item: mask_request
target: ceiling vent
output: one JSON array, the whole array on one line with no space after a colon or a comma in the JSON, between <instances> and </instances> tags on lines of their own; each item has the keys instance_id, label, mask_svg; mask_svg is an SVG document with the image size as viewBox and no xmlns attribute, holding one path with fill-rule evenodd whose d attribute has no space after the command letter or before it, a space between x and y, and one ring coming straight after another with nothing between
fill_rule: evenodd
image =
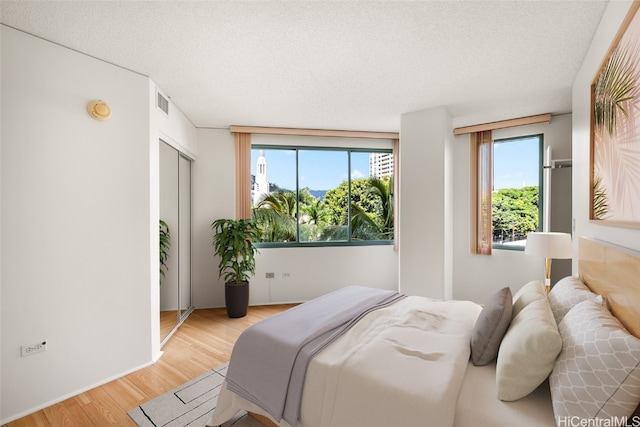
<instances>
[{"instance_id":1,"label":"ceiling vent","mask_svg":"<svg viewBox=\"0 0 640 427\"><path fill-rule=\"evenodd\" d=\"M161 110L166 114L168 115L169 113L169 104L168 99L163 96L160 92L157 92L157 107Z\"/></svg>"}]
</instances>

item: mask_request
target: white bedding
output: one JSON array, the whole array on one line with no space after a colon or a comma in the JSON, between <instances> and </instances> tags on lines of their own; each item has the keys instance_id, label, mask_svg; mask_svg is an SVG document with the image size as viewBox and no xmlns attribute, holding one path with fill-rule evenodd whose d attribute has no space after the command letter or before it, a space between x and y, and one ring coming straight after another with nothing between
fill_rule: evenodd
<instances>
[{"instance_id":1,"label":"white bedding","mask_svg":"<svg viewBox=\"0 0 640 427\"><path fill-rule=\"evenodd\" d=\"M350 330L314 358L309 365L302 398L301 417L298 427L383 426L450 426L454 424L457 398L470 355L470 336L481 309L479 305L465 301L443 301L417 297L408 297L389 307L381 309L367 315ZM220 425L241 409L264 414L260 409L222 387L216 410L207 425ZM288 426L283 420L280 426Z\"/></svg>"},{"instance_id":2,"label":"white bedding","mask_svg":"<svg viewBox=\"0 0 640 427\"><path fill-rule=\"evenodd\" d=\"M496 372L496 362L483 366L474 366L469 362L458 398L454 427L489 427L502 426L533 427L556 426L552 405L548 381L544 381L539 387L526 397L515 401L509 402L500 401L497 397Z\"/></svg>"},{"instance_id":3,"label":"white bedding","mask_svg":"<svg viewBox=\"0 0 640 427\"><path fill-rule=\"evenodd\" d=\"M492 427L505 425L523 427L551 427L556 426L551 400L548 381L546 381L527 397L513 402L503 402L496 398L497 389L495 380L496 368L495 362L485 366L474 366L469 362L461 387L456 406L456 412L453 427ZM259 408L227 391L225 391L223 401L219 400L217 404L228 409L232 415L241 409L264 415ZM279 425L283 427L291 427L284 421ZM356 423L350 427L356 427L360 425ZM431 425L429 422L421 425Z\"/></svg>"}]
</instances>

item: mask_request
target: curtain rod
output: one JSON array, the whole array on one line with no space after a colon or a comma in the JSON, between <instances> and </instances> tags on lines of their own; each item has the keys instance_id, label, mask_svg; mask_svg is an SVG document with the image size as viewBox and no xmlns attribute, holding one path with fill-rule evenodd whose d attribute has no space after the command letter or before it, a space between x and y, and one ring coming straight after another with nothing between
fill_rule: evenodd
<instances>
[{"instance_id":1,"label":"curtain rod","mask_svg":"<svg viewBox=\"0 0 640 427\"><path fill-rule=\"evenodd\" d=\"M282 128L268 127L244 126L234 126L229 127L231 133L271 134L276 135L316 136L325 137L341 137L358 138L381 139L399 139L399 133L389 132L355 131L312 129Z\"/></svg>"},{"instance_id":2,"label":"curtain rod","mask_svg":"<svg viewBox=\"0 0 640 427\"><path fill-rule=\"evenodd\" d=\"M454 130L454 135L460 135L483 131L500 129L519 126L542 123L549 123L551 120L551 114L549 113L537 115L493 122L456 128Z\"/></svg>"}]
</instances>

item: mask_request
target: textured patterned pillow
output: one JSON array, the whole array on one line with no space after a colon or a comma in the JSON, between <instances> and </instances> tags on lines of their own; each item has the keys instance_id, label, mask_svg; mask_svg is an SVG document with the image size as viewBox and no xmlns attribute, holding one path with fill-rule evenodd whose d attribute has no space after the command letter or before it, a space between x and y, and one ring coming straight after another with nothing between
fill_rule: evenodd
<instances>
[{"instance_id":1,"label":"textured patterned pillow","mask_svg":"<svg viewBox=\"0 0 640 427\"><path fill-rule=\"evenodd\" d=\"M503 337L511 321L512 305L512 295L509 287L506 287L493 294L484 306L476 322L471 338L471 357L472 363L476 366L480 366L488 364L496 358Z\"/></svg>"},{"instance_id":2,"label":"textured patterned pillow","mask_svg":"<svg viewBox=\"0 0 640 427\"><path fill-rule=\"evenodd\" d=\"M569 311L559 325L559 329L563 342L563 347L549 380L554 412L557 420L563 417L579 417L585 419L605 419L610 420L614 417L630 416L640 401L640 340L627 332L608 310L595 300L591 299L582 302Z\"/></svg>"},{"instance_id":3,"label":"textured patterned pillow","mask_svg":"<svg viewBox=\"0 0 640 427\"><path fill-rule=\"evenodd\" d=\"M543 298L532 302L521 310L513 319L503 339L497 356L496 375L497 395L500 400L509 401L517 400L528 395L540 385L549 375L554 367L555 361L562 347L562 341L547 299Z\"/></svg>"},{"instance_id":4,"label":"textured patterned pillow","mask_svg":"<svg viewBox=\"0 0 640 427\"><path fill-rule=\"evenodd\" d=\"M597 294L593 293L579 278L573 276L569 276L560 280L554 285L549 294L550 305L555 318L558 324L569 311L573 307L584 300L597 298Z\"/></svg>"},{"instance_id":5,"label":"textured patterned pillow","mask_svg":"<svg viewBox=\"0 0 640 427\"><path fill-rule=\"evenodd\" d=\"M513 297L513 303L512 318L515 318L520 311L529 304L534 301L542 299L547 299L547 295L542 282L540 281L531 281L518 290Z\"/></svg>"}]
</instances>

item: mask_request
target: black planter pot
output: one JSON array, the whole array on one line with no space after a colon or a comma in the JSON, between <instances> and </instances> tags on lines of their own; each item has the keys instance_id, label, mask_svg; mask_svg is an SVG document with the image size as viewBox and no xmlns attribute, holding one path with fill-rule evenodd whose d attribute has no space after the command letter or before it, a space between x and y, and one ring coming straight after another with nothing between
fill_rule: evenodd
<instances>
[{"instance_id":1,"label":"black planter pot","mask_svg":"<svg viewBox=\"0 0 640 427\"><path fill-rule=\"evenodd\" d=\"M229 318L240 318L246 316L249 299L249 281L244 281L239 284L233 283L225 283L225 299L227 314Z\"/></svg>"}]
</instances>

